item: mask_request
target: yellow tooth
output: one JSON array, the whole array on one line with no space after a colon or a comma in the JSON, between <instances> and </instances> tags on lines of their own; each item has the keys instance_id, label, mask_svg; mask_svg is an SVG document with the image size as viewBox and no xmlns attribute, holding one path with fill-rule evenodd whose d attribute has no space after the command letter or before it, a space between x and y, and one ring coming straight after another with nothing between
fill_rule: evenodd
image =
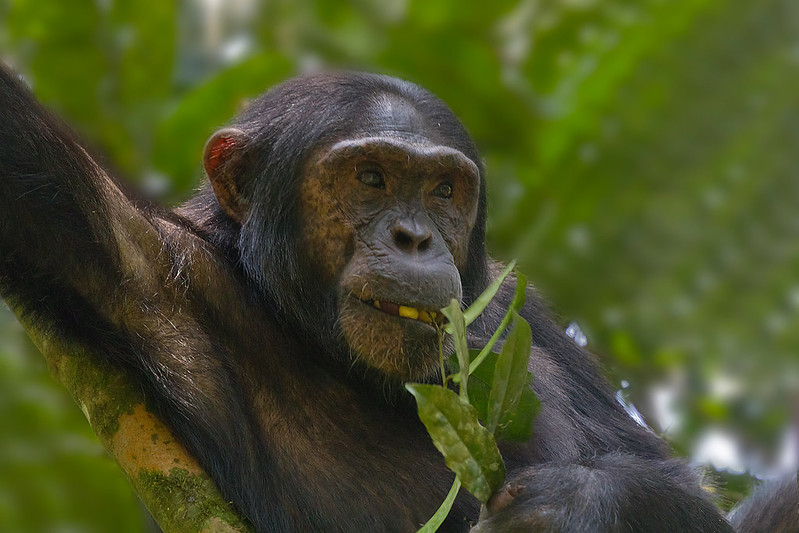
<instances>
[{"instance_id":1,"label":"yellow tooth","mask_svg":"<svg viewBox=\"0 0 799 533\"><path fill-rule=\"evenodd\" d=\"M399 316L412 319L419 319L419 312L417 309L410 307L400 305L398 309Z\"/></svg>"},{"instance_id":2,"label":"yellow tooth","mask_svg":"<svg viewBox=\"0 0 799 533\"><path fill-rule=\"evenodd\" d=\"M372 305L378 309L382 308L380 306L380 302L378 300L374 300Z\"/></svg>"},{"instance_id":3,"label":"yellow tooth","mask_svg":"<svg viewBox=\"0 0 799 533\"><path fill-rule=\"evenodd\" d=\"M432 324L432 319L430 314L426 311L420 311L418 320L428 324Z\"/></svg>"}]
</instances>

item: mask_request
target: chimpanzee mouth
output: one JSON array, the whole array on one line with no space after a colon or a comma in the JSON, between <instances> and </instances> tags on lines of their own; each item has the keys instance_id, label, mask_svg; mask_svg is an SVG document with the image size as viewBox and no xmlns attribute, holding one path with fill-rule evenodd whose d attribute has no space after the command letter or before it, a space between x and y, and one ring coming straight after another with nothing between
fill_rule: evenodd
<instances>
[{"instance_id":1,"label":"chimpanzee mouth","mask_svg":"<svg viewBox=\"0 0 799 533\"><path fill-rule=\"evenodd\" d=\"M440 326L446 323L446 317L439 311L427 310L421 309L411 306L377 300L360 300L364 303L378 310L390 315L418 321L433 326Z\"/></svg>"}]
</instances>

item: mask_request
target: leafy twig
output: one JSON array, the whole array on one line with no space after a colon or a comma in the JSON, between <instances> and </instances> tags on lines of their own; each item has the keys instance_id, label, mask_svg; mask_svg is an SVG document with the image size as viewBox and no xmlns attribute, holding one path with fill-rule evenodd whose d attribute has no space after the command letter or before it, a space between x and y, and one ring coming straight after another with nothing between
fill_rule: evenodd
<instances>
[{"instance_id":1,"label":"leafy twig","mask_svg":"<svg viewBox=\"0 0 799 533\"><path fill-rule=\"evenodd\" d=\"M533 420L538 408L538 402L530 386L532 377L527 369L532 337L530 327L518 313L525 301L526 278L518 273L513 299L504 318L481 352L467 350L466 326L475 320L496 294L515 264L513 261L467 310L463 311L455 299L442 312L450 322L439 330L439 354L443 386L408 383L405 387L415 396L419 416L447 465L457 475L445 500L433 516L419 531L426 533L435 531L447 517L461 485L485 504L504 482L505 467L495 439L501 437L509 440L528 440L531 434ZM453 373L447 375L443 352L443 337L445 333L453 336L455 352L449 359ZM500 354L490 351L510 324L511 328ZM459 384L459 395L446 388L449 380ZM469 377L474 373L476 389L469 390Z\"/></svg>"}]
</instances>

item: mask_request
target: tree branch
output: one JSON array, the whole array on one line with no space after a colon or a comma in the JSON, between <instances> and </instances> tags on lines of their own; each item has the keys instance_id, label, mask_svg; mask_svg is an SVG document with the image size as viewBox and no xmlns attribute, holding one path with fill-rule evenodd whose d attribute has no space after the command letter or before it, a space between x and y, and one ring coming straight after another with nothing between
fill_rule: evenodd
<instances>
[{"instance_id":1,"label":"tree branch","mask_svg":"<svg viewBox=\"0 0 799 533\"><path fill-rule=\"evenodd\" d=\"M252 533L252 527L236 513L231 504L224 499L211 479L166 426L147 409L142 389L128 373L94 356L79 346L62 341L13 304L8 302L27 332L44 356L53 377L68 390L81 409L106 450L122 469L137 494L165 533L217 532L222 533Z\"/></svg>"}]
</instances>

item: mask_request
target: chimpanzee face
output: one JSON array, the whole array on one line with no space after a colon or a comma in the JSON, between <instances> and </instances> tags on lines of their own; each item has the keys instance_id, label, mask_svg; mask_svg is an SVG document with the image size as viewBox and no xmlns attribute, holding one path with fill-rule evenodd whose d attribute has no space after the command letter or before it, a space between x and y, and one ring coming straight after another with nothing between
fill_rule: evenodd
<instances>
[{"instance_id":1,"label":"chimpanzee face","mask_svg":"<svg viewBox=\"0 0 799 533\"><path fill-rule=\"evenodd\" d=\"M324 276L337 282L338 320L353 356L386 374L404 379L419 379L432 373L438 366L438 336L435 328L444 320L439 310L463 295L459 270L465 267L470 234L476 218L480 177L477 166L462 153L449 147L436 145L421 137L379 136L341 140L316 154L310 162L301 188L302 214L310 260L317 261Z\"/></svg>"}]
</instances>

